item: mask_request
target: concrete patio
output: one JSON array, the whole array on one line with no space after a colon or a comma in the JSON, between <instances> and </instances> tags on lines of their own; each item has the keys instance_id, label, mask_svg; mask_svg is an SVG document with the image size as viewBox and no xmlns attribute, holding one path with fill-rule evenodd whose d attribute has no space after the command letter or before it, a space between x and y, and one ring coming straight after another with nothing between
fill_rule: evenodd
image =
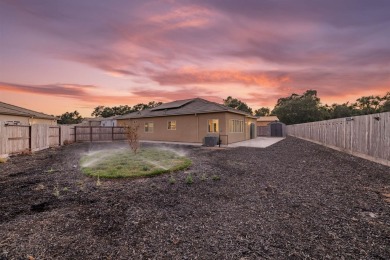
<instances>
[{"instance_id":1,"label":"concrete patio","mask_svg":"<svg viewBox=\"0 0 390 260\"><path fill-rule=\"evenodd\" d=\"M229 144L229 147L249 147L264 148L272 145L286 138L282 137L257 137L257 138L244 141L231 144Z\"/></svg>"},{"instance_id":2,"label":"concrete patio","mask_svg":"<svg viewBox=\"0 0 390 260\"><path fill-rule=\"evenodd\" d=\"M264 148L272 145L284 139L284 137L257 137L257 138L239 142L227 145L221 145L221 147L247 147ZM166 144L187 145L198 146L202 146L202 143L198 143L178 142L158 141L157 141L140 140L141 143L153 143Z\"/></svg>"}]
</instances>

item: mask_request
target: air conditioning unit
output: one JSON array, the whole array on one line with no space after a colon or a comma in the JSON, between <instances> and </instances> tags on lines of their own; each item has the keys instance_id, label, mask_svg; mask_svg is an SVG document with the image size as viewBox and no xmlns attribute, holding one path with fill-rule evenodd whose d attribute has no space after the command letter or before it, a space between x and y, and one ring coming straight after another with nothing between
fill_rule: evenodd
<instances>
[{"instance_id":1,"label":"air conditioning unit","mask_svg":"<svg viewBox=\"0 0 390 260\"><path fill-rule=\"evenodd\" d=\"M213 147L217 145L218 145L219 139L217 136L206 136L204 139L204 145L208 147Z\"/></svg>"}]
</instances>

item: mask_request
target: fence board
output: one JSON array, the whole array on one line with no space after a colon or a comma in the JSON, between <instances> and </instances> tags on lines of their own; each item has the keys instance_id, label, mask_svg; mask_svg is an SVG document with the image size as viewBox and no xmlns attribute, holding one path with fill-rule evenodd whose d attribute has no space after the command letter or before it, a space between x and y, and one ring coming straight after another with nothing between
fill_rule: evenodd
<instances>
[{"instance_id":1,"label":"fence board","mask_svg":"<svg viewBox=\"0 0 390 260\"><path fill-rule=\"evenodd\" d=\"M126 127L98 127L66 125L58 126L52 126L40 124L29 126L14 125L10 126L5 125L4 122L0 122L0 156L5 158L9 154L21 152L29 149L34 152L54 146L63 145L66 140L69 143L76 141L80 142L103 141L107 141L126 140Z\"/></svg>"},{"instance_id":2,"label":"fence board","mask_svg":"<svg viewBox=\"0 0 390 260\"><path fill-rule=\"evenodd\" d=\"M41 124L35 124L31 126L31 151L37 151L49 148L49 125Z\"/></svg>"},{"instance_id":3,"label":"fence board","mask_svg":"<svg viewBox=\"0 0 390 260\"><path fill-rule=\"evenodd\" d=\"M59 146L60 144L60 127L58 126L54 126L56 127L51 126L50 128L49 126L49 145L50 147Z\"/></svg>"},{"instance_id":4,"label":"fence board","mask_svg":"<svg viewBox=\"0 0 390 260\"><path fill-rule=\"evenodd\" d=\"M6 134L6 128L4 122L0 122L0 157L7 157L8 155L8 138Z\"/></svg>"},{"instance_id":5,"label":"fence board","mask_svg":"<svg viewBox=\"0 0 390 260\"><path fill-rule=\"evenodd\" d=\"M293 136L315 142L339 150L390 166L390 112L376 114L329 120L302 124L291 125L287 126L287 134Z\"/></svg>"},{"instance_id":6,"label":"fence board","mask_svg":"<svg viewBox=\"0 0 390 260\"><path fill-rule=\"evenodd\" d=\"M7 153L15 153L30 149L29 148L29 126L16 125L12 125L6 126L8 125L5 126L6 130L6 135L8 139L8 142Z\"/></svg>"}]
</instances>

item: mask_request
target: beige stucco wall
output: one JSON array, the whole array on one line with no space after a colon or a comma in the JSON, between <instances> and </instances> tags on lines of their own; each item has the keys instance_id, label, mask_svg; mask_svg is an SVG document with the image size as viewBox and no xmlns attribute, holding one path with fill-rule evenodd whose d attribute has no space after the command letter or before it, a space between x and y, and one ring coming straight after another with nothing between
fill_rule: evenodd
<instances>
[{"instance_id":1,"label":"beige stucco wall","mask_svg":"<svg viewBox=\"0 0 390 260\"><path fill-rule=\"evenodd\" d=\"M129 125L135 121L139 126L139 139L142 140L167 141L188 142L200 142L198 138L197 131L198 127L197 122L198 118L194 115L187 115L183 116L172 116L162 117L146 118L121 120L117 120L118 126L122 126ZM146 133L144 130L144 125L149 122L153 122L154 126L154 131L151 133ZM168 130L168 121L176 121L176 130Z\"/></svg>"},{"instance_id":2,"label":"beige stucco wall","mask_svg":"<svg viewBox=\"0 0 390 260\"><path fill-rule=\"evenodd\" d=\"M42 119L38 119L35 118L31 119L30 118L30 123L33 124L44 124L53 125L57 125L57 120Z\"/></svg>"},{"instance_id":3,"label":"beige stucco wall","mask_svg":"<svg viewBox=\"0 0 390 260\"><path fill-rule=\"evenodd\" d=\"M0 113L0 121L20 121L22 125L28 125L29 123L29 118L27 117L18 116L8 115L1 115Z\"/></svg>"},{"instance_id":4,"label":"beige stucco wall","mask_svg":"<svg viewBox=\"0 0 390 260\"><path fill-rule=\"evenodd\" d=\"M0 113L0 121L21 121L19 122L23 125L38 124L40 124L57 125L57 120L41 119L32 118L20 116L8 115L1 115Z\"/></svg>"},{"instance_id":5,"label":"beige stucco wall","mask_svg":"<svg viewBox=\"0 0 390 260\"><path fill-rule=\"evenodd\" d=\"M246 135L246 130L245 132L246 126L246 120L245 116L237 114L231 113L226 113L226 128L228 131L228 133L229 143L233 143L241 141L247 140ZM230 132L229 126L230 122L231 119L242 120L244 121L244 132L240 133L234 133Z\"/></svg>"},{"instance_id":6,"label":"beige stucco wall","mask_svg":"<svg viewBox=\"0 0 390 260\"><path fill-rule=\"evenodd\" d=\"M202 143L205 136L215 136L222 135L221 139L223 144L226 144L227 139L224 135L227 135L230 143L246 140L250 138L249 129L251 121L255 123L255 119L246 118L245 116L237 114L224 112L222 113L215 113L172 116L136 119L118 120L118 126L123 126L128 125L135 120L139 126L139 136L140 140L168 141L177 142L187 142ZM229 133L229 120L231 119L245 120L245 131L242 133ZM208 119L219 119L219 127L220 133L208 133ZM154 122L154 129L153 133L145 133L144 126L148 122ZM176 121L176 130L168 130L168 121Z\"/></svg>"}]
</instances>

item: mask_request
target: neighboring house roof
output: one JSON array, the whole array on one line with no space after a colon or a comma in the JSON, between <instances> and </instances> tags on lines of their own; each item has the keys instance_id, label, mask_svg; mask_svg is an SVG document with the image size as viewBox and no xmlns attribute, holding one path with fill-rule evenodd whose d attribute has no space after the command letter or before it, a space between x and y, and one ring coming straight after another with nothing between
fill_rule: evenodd
<instances>
[{"instance_id":1,"label":"neighboring house roof","mask_svg":"<svg viewBox=\"0 0 390 260\"><path fill-rule=\"evenodd\" d=\"M155 117L169 116L180 115L199 114L206 113L229 112L243 115L254 118L253 116L245 112L212 102L200 98L196 98L192 99L180 100L162 104L162 105L151 109L147 109L120 116L115 119L130 119L134 118Z\"/></svg>"},{"instance_id":2,"label":"neighboring house roof","mask_svg":"<svg viewBox=\"0 0 390 260\"><path fill-rule=\"evenodd\" d=\"M90 121L98 122L108 120L116 120L116 117L118 116L112 116L110 117L105 117L107 118L102 117L88 118L83 118L82 122L83 121L84 122L85 121L89 122Z\"/></svg>"},{"instance_id":3,"label":"neighboring house roof","mask_svg":"<svg viewBox=\"0 0 390 260\"><path fill-rule=\"evenodd\" d=\"M103 120L105 118L101 117L98 117L94 118L83 118L82 122L83 120L83 122L94 121L99 122Z\"/></svg>"},{"instance_id":4,"label":"neighboring house roof","mask_svg":"<svg viewBox=\"0 0 390 260\"><path fill-rule=\"evenodd\" d=\"M105 117L107 118L101 118L101 121L110 120L117 120L115 119L119 116L115 115L117 116Z\"/></svg>"},{"instance_id":5,"label":"neighboring house roof","mask_svg":"<svg viewBox=\"0 0 390 260\"><path fill-rule=\"evenodd\" d=\"M262 116L258 118L257 121L260 122L270 122L279 121L278 117L276 116Z\"/></svg>"},{"instance_id":6,"label":"neighboring house roof","mask_svg":"<svg viewBox=\"0 0 390 260\"><path fill-rule=\"evenodd\" d=\"M58 118L53 116L38 112L20 107L12 105L2 102L0 102L0 114L9 115L20 116L32 118L43 119L58 120Z\"/></svg>"}]
</instances>

